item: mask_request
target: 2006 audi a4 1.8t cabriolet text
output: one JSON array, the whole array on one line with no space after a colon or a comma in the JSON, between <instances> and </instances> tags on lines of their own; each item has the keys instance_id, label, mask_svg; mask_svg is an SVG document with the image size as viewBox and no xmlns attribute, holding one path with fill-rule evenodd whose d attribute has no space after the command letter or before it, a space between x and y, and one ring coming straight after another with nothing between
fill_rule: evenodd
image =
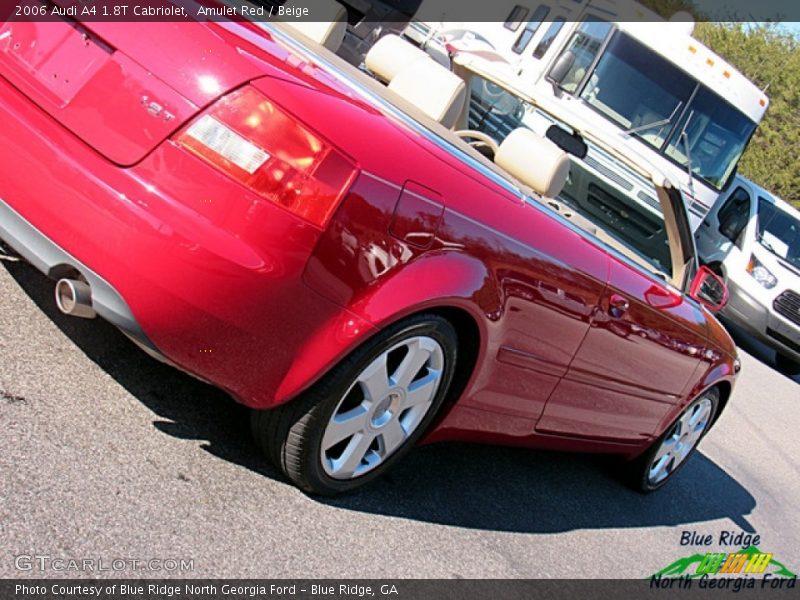
<instances>
[{"instance_id":1,"label":"2006 audi a4 1.8t cabriolet text","mask_svg":"<svg viewBox=\"0 0 800 600\"><path fill-rule=\"evenodd\" d=\"M41 23L8 21L0 27L0 238L54 281L56 303L65 314L106 318L150 354L223 389L253 410L252 428L259 445L293 483L311 493L331 494L356 488L382 474L418 441L465 440L622 455L639 490L656 490L675 474L726 406L738 368L734 345L709 311L725 303L722 283L698 264L680 194L661 177L649 171L661 207L645 248L560 207L556 200L569 175L570 163L563 130L546 140L520 124L483 153L465 141L480 134L464 132L473 95L465 81L392 35L373 46L360 70L335 55L342 29L305 25L304 34L286 25L226 22L137 24L63 21Z\"/></svg>"}]
</instances>

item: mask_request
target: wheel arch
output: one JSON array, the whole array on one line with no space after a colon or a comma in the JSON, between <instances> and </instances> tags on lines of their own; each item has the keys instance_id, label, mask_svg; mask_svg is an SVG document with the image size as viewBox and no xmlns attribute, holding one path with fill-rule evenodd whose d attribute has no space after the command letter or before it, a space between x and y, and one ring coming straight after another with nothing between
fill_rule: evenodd
<instances>
[{"instance_id":1,"label":"wheel arch","mask_svg":"<svg viewBox=\"0 0 800 600\"><path fill-rule=\"evenodd\" d=\"M454 327L458 335L458 357L453 382L441 410L434 423L438 423L440 416L446 415L466 388L475 372L486 346L486 327L481 327L476 308L461 298L439 298L389 314L377 323L369 322L348 311L319 331L314 339L310 340L296 357L290 370L284 377L270 405L253 408L271 408L290 401L320 380L333 366L384 330L399 322L421 314L433 314L447 319Z\"/></svg>"},{"instance_id":2,"label":"wheel arch","mask_svg":"<svg viewBox=\"0 0 800 600\"><path fill-rule=\"evenodd\" d=\"M422 312L441 316L449 321L455 327L458 337L456 367L450 387L438 412L428 428L428 432L433 431L439 424L443 422L456 403L462 396L476 372L479 358L484 347L478 322L470 312L460 307L454 306L441 306Z\"/></svg>"},{"instance_id":3,"label":"wheel arch","mask_svg":"<svg viewBox=\"0 0 800 600\"><path fill-rule=\"evenodd\" d=\"M681 414L684 409L695 400L710 390L715 388L719 391L718 406L711 425L713 427L728 404L732 392L733 386L731 381L725 378L721 378L713 381L704 381L696 387L688 397L687 402L682 405L678 414Z\"/></svg>"},{"instance_id":4,"label":"wheel arch","mask_svg":"<svg viewBox=\"0 0 800 600\"><path fill-rule=\"evenodd\" d=\"M713 388L719 389L718 408L711 425L714 425L727 405L733 390L733 375L728 373L724 363L714 368L710 369L700 381L696 383L682 401L666 414L656 429L657 432L662 432L695 400L708 391ZM649 449L654 440L662 434L658 433L636 452L631 454L631 458L636 458Z\"/></svg>"},{"instance_id":5,"label":"wheel arch","mask_svg":"<svg viewBox=\"0 0 800 600\"><path fill-rule=\"evenodd\" d=\"M732 393L733 387L730 381L726 380L720 380L707 389L711 389L711 387L715 387L719 389L720 394L718 402L718 409L712 422L712 426L715 424L726 407Z\"/></svg>"},{"instance_id":6,"label":"wheel arch","mask_svg":"<svg viewBox=\"0 0 800 600\"><path fill-rule=\"evenodd\" d=\"M345 307L339 298L336 303L343 307L339 316L319 329L313 337L307 341L294 358L292 366L284 376L271 403L260 408L267 408L285 403L310 387L336 364L382 330L404 319L423 313L440 314L451 321L459 334L459 351L467 360L457 362L456 381L457 398L466 387L487 346L491 331L491 322L502 317L502 301L490 269L486 263L459 252L442 252L424 255L388 276L374 282L380 285L363 286L361 295L356 295ZM310 290L323 296L328 295L311 285ZM448 394L447 407L453 406L452 394Z\"/></svg>"}]
</instances>

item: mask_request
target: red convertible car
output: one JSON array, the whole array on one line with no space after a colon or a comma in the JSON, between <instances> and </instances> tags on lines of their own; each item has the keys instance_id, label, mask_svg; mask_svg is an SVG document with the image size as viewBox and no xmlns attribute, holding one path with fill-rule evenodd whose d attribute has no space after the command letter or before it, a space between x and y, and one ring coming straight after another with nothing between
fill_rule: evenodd
<instances>
[{"instance_id":1,"label":"red convertible car","mask_svg":"<svg viewBox=\"0 0 800 600\"><path fill-rule=\"evenodd\" d=\"M709 311L723 304L725 292L713 274L698 266L680 194L658 175L652 176L660 207L641 218L620 208L621 227L600 226L560 197L571 167L565 148L586 142L559 130L546 140L518 123L498 139L469 129L481 86L451 73L396 37L376 44L360 71L335 56L337 27L295 33L289 26L237 22L155 23L77 22L68 18L47 22L0 22L0 239L54 280L57 306L66 314L107 319L148 353L217 386L253 410L252 429L259 444L292 482L310 493L331 494L353 489L381 475L418 441L464 440L622 455L628 459L636 487L646 492L660 487L677 472L728 403L738 366L734 344Z\"/></svg>"}]
</instances>

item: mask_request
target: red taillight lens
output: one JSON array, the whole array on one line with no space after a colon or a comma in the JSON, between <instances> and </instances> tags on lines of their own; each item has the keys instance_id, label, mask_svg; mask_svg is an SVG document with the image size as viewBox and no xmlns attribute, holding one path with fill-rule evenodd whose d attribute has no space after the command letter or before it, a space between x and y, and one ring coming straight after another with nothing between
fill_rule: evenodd
<instances>
[{"instance_id":1,"label":"red taillight lens","mask_svg":"<svg viewBox=\"0 0 800 600\"><path fill-rule=\"evenodd\" d=\"M266 97L251 87L246 87L223 98L176 136L177 143L227 174L251 190L317 226L324 226L353 180L356 171L352 163L320 138L282 110Z\"/></svg>"}]
</instances>

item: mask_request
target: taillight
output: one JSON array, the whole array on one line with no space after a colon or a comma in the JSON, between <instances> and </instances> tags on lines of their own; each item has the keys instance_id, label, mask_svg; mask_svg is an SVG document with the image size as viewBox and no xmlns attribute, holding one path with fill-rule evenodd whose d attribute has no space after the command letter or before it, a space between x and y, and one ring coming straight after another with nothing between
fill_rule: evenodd
<instances>
[{"instance_id":1,"label":"taillight","mask_svg":"<svg viewBox=\"0 0 800 600\"><path fill-rule=\"evenodd\" d=\"M356 171L354 165L337 151L253 88L245 87L223 98L197 119L177 134L176 141L183 147L219 169L254 192L313 224L322 227L326 223L354 178Z\"/></svg>"}]
</instances>

